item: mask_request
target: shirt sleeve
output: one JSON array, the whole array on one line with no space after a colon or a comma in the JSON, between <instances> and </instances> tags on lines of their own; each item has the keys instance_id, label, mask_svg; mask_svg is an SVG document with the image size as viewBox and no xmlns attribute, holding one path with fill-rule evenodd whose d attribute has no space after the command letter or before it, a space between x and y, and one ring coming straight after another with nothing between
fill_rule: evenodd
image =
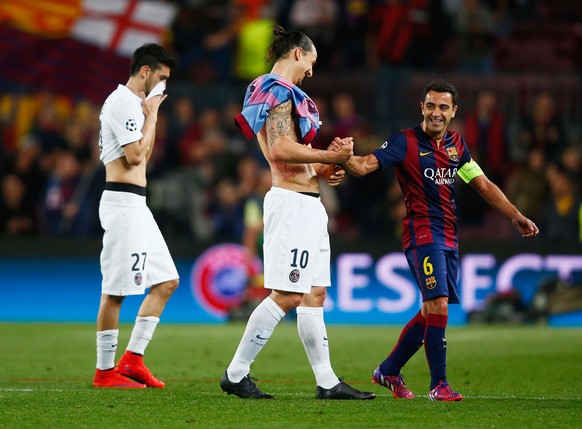
<instances>
[{"instance_id":1,"label":"shirt sleeve","mask_svg":"<svg viewBox=\"0 0 582 429\"><path fill-rule=\"evenodd\" d=\"M401 163L404 159L406 155L406 137L402 132L398 132L389 138L376 150L373 153L378 160L383 170L385 170Z\"/></svg>"},{"instance_id":2,"label":"shirt sleeve","mask_svg":"<svg viewBox=\"0 0 582 429\"><path fill-rule=\"evenodd\" d=\"M292 93L290 89L270 79L269 81L261 83L256 81L251 84L247 90L241 113L235 118L235 122L245 137L249 140L253 138L264 126L271 109L292 98Z\"/></svg>"},{"instance_id":3,"label":"shirt sleeve","mask_svg":"<svg viewBox=\"0 0 582 429\"><path fill-rule=\"evenodd\" d=\"M463 138L461 138L462 152L461 158L459 163L460 167L457 173L465 183L469 183L472 179L476 177L484 174L481 168L471 157L470 152Z\"/></svg>"},{"instance_id":4,"label":"shirt sleeve","mask_svg":"<svg viewBox=\"0 0 582 429\"><path fill-rule=\"evenodd\" d=\"M112 107L111 114L111 128L121 147L122 146L139 141L143 136L141 129L143 125L143 112L139 111L128 103L117 103Z\"/></svg>"},{"instance_id":5,"label":"shirt sleeve","mask_svg":"<svg viewBox=\"0 0 582 429\"><path fill-rule=\"evenodd\" d=\"M464 139L461 136L460 140L462 147L462 153L459 164L461 167L466 163L468 163L472 161L471 154L470 156L470 151Z\"/></svg>"}]
</instances>

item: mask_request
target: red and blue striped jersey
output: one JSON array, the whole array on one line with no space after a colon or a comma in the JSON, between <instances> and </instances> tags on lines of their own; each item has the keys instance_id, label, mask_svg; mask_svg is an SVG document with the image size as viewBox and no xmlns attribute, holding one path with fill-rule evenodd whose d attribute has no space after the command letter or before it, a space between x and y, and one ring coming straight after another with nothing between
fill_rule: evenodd
<instances>
[{"instance_id":1,"label":"red and blue striped jersey","mask_svg":"<svg viewBox=\"0 0 582 429\"><path fill-rule=\"evenodd\" d=\"M456 206L454 196L455 178L459 169L472 158L463 139L455 132L447 131L440 145L423 131L420 125L394 134L378 149L373 152L384 170L395 166L397 180L404 194L407 213L403 221L402 246L406 249L427 244L431 244L443 249L458 248L456 219Z\"/></svg>"}]
</instances>

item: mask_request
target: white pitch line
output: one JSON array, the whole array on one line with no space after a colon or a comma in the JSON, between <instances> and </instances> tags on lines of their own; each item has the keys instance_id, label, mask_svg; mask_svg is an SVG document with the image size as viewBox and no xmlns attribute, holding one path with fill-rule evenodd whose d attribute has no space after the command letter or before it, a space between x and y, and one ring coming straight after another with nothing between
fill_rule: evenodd
<instances>
[{"instance_id":1,"label":"white pitch line","mask_svg":"<svg viewBox=\"0 0 582 429\"><path fill-rule=\"evenodd\" d=\"M529 400L542 401L559 400L578 401L582 400L582 397L532 397L510 396L491 396L483 395L469 396L465 395L463 399L481 399L504 400ZM87 389L43 389L21 388L0 388L0 392L20 392L24 393L37 392L78 392L82 391L87 392L97 392L97 390ZM311 397L311 394L303 393L288 394L284 393L276 395L280 398L307 397ZM216 394L214 392L196 392L195 395L207 396ZM420 400L425 399L421 396L416 397Z\"/></svg>"},{"instance_id":2,"label":"white pitch line","mask_svg":"<svg viewBox=\"0 0 582 429\"><path fill-rule=\"evenodd\" d=\"M84 392L82 391L89 392L97 392L97 389L47 389L39 388L41 389L29 388L0 388L0 392L21 392L25 393L36 392Z\"/></svg>"},{"instance_id":3,"label":"white pitch line","mask_svg":"<svg viewBox=\"0 0 582 429\"><path fill-rule=\"evenodd\" d=\"M507 399L530 400L537 400L541 401L548 400L565 400L580 401L582 398L578 397L531 397L509 396L495 396L478 395L474 396L464 396L464 398L473 399Z\"/></svg>"},{"instance_id":4,"label":"white pitch line","mask_svg":"<svg viewBox=\"0 0 582 429\"><path fill-rule=\"evenodd\" d=\"M77 390L53 389L42 389L20 388L0 388L1 393L2 392L56 392L75 391L79 391Z\"/></svg>"}]
</instances>

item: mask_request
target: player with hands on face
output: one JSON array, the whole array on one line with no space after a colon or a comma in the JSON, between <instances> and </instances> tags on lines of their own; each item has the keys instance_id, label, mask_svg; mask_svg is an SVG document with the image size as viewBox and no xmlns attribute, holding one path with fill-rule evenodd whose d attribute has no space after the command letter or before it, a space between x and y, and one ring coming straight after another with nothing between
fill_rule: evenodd
<instances>
[{"instance_id":1,"label":"player with hands on face","mask_svg":"<svg viewBox=\"0 0 582 429\"><path fill-rule=\"evenodd\" d=\"M100 113L101 127L99 142L101 161L105 164L106 180L99 207L99 216L104 232L101 256L102 292L97 319L97 360L94 386L101 388L143 388L148 387L163 388L166 384L154 377L143 361L143 355L154 333L166 304L178 286L179 276L163 236L146 203L146 167L154 149L158 111L167 96L156 90L165 84L176 61L158 44L145 44L134 52L130 69L130 76L126 85L119 85L106 100ZM126 296L144 294L148 287L149 291L140 306L128 346L120 360L115 366L115 356L118 342L120 309Z\"/></svg>"}]
</instances>

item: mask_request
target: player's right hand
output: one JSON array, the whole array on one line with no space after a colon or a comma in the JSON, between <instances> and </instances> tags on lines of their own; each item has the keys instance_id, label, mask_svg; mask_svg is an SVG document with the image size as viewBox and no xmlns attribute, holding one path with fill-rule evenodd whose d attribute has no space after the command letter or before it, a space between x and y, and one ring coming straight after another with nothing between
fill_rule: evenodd
<instances>
[{"instance_id":1,"label":"player's right hand","mask_svg":"<svg viewBox=\"0 0 582 429\"><path fill-rule=\"evenodd\" d=\"M159 108L163 101L167 98L167 94L160 95L151 97L148 101L144 92L140 92L140 96L142 99L142 109L145 116L152 114L156 114L157 115Z\"/></svg>"},{"instance_id":2,"label":"player's right hand","mask_svg":"<svg viewBox=\"0 0 582 429\"><path fill-rule=\"evenodd\" d=\"M353 137L347 137L342 139L337 136L330 144L327 150L334 153L329 155L331 155L331 161L337 163L342 163L350 159L353 154Z\"/></svg>"}]
</instances>

